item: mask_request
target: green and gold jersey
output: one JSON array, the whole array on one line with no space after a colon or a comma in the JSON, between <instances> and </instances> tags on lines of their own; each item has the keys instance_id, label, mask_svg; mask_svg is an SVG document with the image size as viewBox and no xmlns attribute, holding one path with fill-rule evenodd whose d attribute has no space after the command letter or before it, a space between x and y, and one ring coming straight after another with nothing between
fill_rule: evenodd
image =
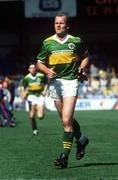
<instances>
[{"instance_id":1,"label":"green and gold jersey","mask_svg":"<svg viewBox=\"0 0 118 180\"><path fill-rule=\"evenodd\" d=\"M48 65L48 67L55 67L54 71L58 74L54 77L56 78L69 79L73 79L77 78L78 66L80 62L81 57L87 55L88 52L86 47L84 43L82 42L81 38L70 35L66 35L68 36L62 41L61 41L55 37L57 36L55 35L52 36L44 40L42 45L41 50L38 55L37 58L38 61Z\"/></svg>"},{"instance_id":2,"label":"green and gold jersey","mask_svg":"<svg viewBox=\"0 0 118 180\"><path fill-rule=\"evenodd\" d=\"M24 77L22 82L21 85L26 89L27 87L28 91L28 94L33 95L39 96L44 87L44 74L40 73L36 73L34 76L30 73L28 74Z\"/></svg>"}]
</instances>

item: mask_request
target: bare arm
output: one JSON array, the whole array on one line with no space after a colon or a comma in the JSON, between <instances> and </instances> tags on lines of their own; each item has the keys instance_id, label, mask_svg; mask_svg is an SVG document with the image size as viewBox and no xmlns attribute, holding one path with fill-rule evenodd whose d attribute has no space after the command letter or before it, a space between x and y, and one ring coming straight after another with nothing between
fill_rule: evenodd
<instances>
[{"instance_id":1,"label":"bare arm","mask_svg":"<svg viewBox=\"0 0 118 180\"><path fill-rule=\"evenodd\" d=\"M80 71L82 68L84 72L86 72L89 64L89 58L87 57L83 59L80 65L80 69L79 67Z\"/></svg>"},{"instance_id":2,"label":"bare arm","mask_svg":"<svg viewBox=\"0 0 118 180\"><path fill-rule=\"evenodd\" d=\"M49 68L44 64L38 61L37 64L37 69L43 73L47 75L49 70Z\"/></svg>"},{"instance_id":3,"label":"bare arm","mask_svg":"<svg viewBox=\"0 0 118 180\"><path fill-rule=\"evenodd\" d=\"M25 89L22 85L20 88L20 90L21 96L23 100L26 100L28 93L28 88Z\"/></svg>"},{"instance_id":4,"label":"bare arm","mask_svg":"<svg viewBox=\"0 0 118 180\"><path fill-rule=\"evenodd\" d=\"M55 74L56 76L56 71L55 73L54 68L49 68L44 64L38 61L37 64L37 69L42 72L48 76L48 78L53 78L54 76Z\"/></svg>"},{"instance_id":5,"label":"bare arm","mask_svg":"<svg viewBox=\"0 0 118 180\"><path fill-rule=\"evenodd\" d=\"M88 80L87 76L87 72L86 74L89 63L89 58L87 57L83 59L80 65L78 73L78 81L79 79L82 83L84 80Z\"/></svg>"},{"instance_id":6,"label":"bare arm","mask_svg":"<svg viewBox=\"0 0 118 180\"><path fill-rule=\"evenodd\" d=\"M42 94L44 97L47 93L49 85L47 84L45 84L44 89L42 92Z\"/></svg>"}]
</instances>

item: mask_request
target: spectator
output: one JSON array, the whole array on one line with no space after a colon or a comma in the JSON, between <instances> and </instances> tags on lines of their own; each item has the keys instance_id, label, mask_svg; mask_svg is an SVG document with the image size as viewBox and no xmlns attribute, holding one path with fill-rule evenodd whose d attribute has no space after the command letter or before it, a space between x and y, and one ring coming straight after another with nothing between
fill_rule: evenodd
<instances>
[{"instance_id":1,"label":"spectator","mask_svg":"<svg viewBox=\"0 0 118 180\"><path fill-rule=\"evenodd\" d=\"M15 96L15 85L13 81L12 76L8 75L6 76L5 76L3 84L3 87L7 88L10 92L11 95L10 104L13 109L13 104Z\"/></svg>"}]
</instances>

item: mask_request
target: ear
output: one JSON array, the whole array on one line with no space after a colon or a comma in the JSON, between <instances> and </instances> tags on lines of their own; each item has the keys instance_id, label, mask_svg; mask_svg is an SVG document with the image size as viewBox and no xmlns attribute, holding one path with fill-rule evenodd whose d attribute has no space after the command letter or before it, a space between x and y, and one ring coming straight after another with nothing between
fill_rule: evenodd
<instances>
[{"instance_id":1,"label":"ear","mask_svg":"<svg viewBox=\"0 0 118 180\"><path fill-rule=\"evenodd\" d=\"M69 29L69 26L66 28Z\"/></svg>"}]
</instances>

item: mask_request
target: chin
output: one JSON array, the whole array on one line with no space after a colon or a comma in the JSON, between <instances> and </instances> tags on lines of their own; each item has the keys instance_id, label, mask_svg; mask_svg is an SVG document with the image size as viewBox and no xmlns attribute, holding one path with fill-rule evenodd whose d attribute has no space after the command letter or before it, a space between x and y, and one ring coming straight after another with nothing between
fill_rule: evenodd
<instances>
[{"instance_id":1,"label":"chin","mask_svg":"<svg viewBox=\"0 0 118 180\"><path fill-rule=\"evenodd\" d=\"M66 35L66 33L65 32L61 32L56 34L61 37L62 37Z\"/></svg>"}]
</instances>

